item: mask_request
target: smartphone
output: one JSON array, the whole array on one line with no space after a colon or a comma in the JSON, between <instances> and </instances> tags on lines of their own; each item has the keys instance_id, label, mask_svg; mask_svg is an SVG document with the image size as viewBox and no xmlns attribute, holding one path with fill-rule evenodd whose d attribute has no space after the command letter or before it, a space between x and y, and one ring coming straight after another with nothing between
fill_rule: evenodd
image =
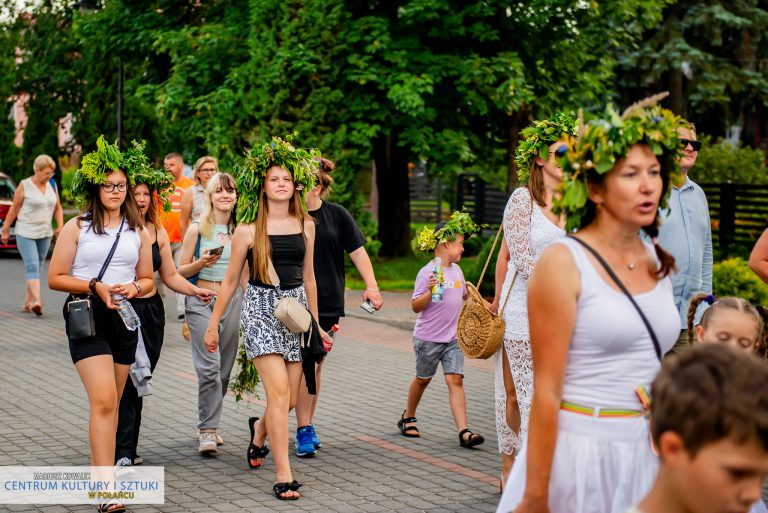
<instances>
[{"instance_id":1,"label":"smartphone","mask_svg":"<svg viewBox=\"0 0 768 513\"><path fill-rule=\"evenodd\" d=\"M209 255L221 255L224 249L224 246L222 246L212 249L209 250Z\"/></svg>"},{"instance_id":2,"label":"smartphone","mask_svg":"<svg viewBox=\"0 0 768 513\"><path fill-rule=\"evenodd\" d=\"M366 300L359 306L370 314L373 314L376 310L370 300Z\"/></svg>"}]
</instances>

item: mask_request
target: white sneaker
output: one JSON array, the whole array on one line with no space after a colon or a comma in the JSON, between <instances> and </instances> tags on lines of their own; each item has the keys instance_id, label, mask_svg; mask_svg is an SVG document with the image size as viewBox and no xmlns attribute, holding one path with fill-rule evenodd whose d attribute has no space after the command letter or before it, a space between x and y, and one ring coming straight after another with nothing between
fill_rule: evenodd
<instances>
[{"instance_id":1,"label":"white sneaker","mask_svg":"<svg viewBox=\"0 0 768 513\"><path fill-rule=\"evenodd\" d=\"M205 454L212 454L217 452L217 445L216 436L215 432L206 431L208 432L201 432L199 436L199 445L198 452Z\"/></svg>"},{"instance_id":2,"label":"white sneaker","mask_svg":"<svg viewBox=\"0 0 768 513\"><path fill-rule=\"evenodd\" d=\"M216 442L217 446L220 446L224 444L225 443L223 438L221 437L219 432L217 430L215 433Z\"/></svg>"},{"instance_id":3,"label":"white sneaker","mask_svg":"<svg viewBox=\"0 0 768 513\"><path fill-rule=\"evenodd\" d=\"M118 460L115 464L114 471L114 476L117 478L123 478L126 476L131 475L135 472L132 468L132 463L131 459L127 457L123 457Z\"/></svg>"}]
</instances>

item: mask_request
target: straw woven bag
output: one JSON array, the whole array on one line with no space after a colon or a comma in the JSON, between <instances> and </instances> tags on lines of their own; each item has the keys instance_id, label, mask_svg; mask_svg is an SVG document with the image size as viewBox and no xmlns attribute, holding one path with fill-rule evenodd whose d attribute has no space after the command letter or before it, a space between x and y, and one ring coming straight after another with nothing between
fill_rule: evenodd
<instances>
[{"instance_id":1,"label":"straw woven bag","mask_svg":"<svg viewBox=\"0 0 768 513\"><path fill-rule=\"evenodd\" d=\"M496 353L503 340L505 329L505 323L502 316L492 313L486 308L485 303L479 291L483 278L493 254L503 227L503 224L498 231L476 286L471 283L467 283L467 298L463 304L458 320L457 329L457 336L459 347L468 358L477 359L486 359ZM518 272L516 270L503 304L498 311L503 314Z\"/></svg>"}]
</instances>

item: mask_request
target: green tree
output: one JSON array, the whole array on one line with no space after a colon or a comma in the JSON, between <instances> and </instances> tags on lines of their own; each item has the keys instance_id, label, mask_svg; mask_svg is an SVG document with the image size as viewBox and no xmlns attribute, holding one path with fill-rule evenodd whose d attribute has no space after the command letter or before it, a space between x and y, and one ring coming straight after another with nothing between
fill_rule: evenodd
<instances>
[{"instance_id":1,"label":"green tree","mask_svg":"<svg viewBox=\"0 0 768 513\"><path fill-rule=\"evenodd\" d=\"M661 23L643 33L641 44L619 49L620 67L620 92L626 100L649 91L670 90L669 104L672 110L696 122L700 129L716 136L722 136L731 125L737 124L745 128L745 135L752 136L761 130L751 125L751 114L761 110L765 116L768 103L768 68L764 65L768 57L768 11L765 0L734 0L727 2L714 2L707 0L694 0L672 4L664 10Z\"/></svg>"}]
</instances>

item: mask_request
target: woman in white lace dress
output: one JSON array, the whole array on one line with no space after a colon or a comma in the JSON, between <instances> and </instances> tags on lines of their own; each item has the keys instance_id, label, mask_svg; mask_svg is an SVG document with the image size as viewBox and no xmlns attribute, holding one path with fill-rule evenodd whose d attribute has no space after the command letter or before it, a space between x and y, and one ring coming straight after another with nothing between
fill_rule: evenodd
<instances>
[{"instance_id":1,"label":"woman in white lace dress","mask_svg":"<svg viewBox=\"0 0 768 513\"><path fill-rule=\"evenodd\" d=\"M558 164L556 152L561 145L558 141L575 132L575 122L566 115L559 114L550 120L537 121L523 131L524 140L519 144L516 158L520 171L520 183L525 184L513 192L505 208L503 221L504 243L501 247L496 268L496 294L492 309L502 308L506 327L504 341L496 356L495 383L496 419L499 449L502 454L502 487L505 482L521 444L526 435L533 388L533 374L527 314L527 282L542 251L552 242L564 236L564 220L552 213L552 197L563 176ZM553 128L552 134L545 132Z\"/></svg>"}]
</instances>

